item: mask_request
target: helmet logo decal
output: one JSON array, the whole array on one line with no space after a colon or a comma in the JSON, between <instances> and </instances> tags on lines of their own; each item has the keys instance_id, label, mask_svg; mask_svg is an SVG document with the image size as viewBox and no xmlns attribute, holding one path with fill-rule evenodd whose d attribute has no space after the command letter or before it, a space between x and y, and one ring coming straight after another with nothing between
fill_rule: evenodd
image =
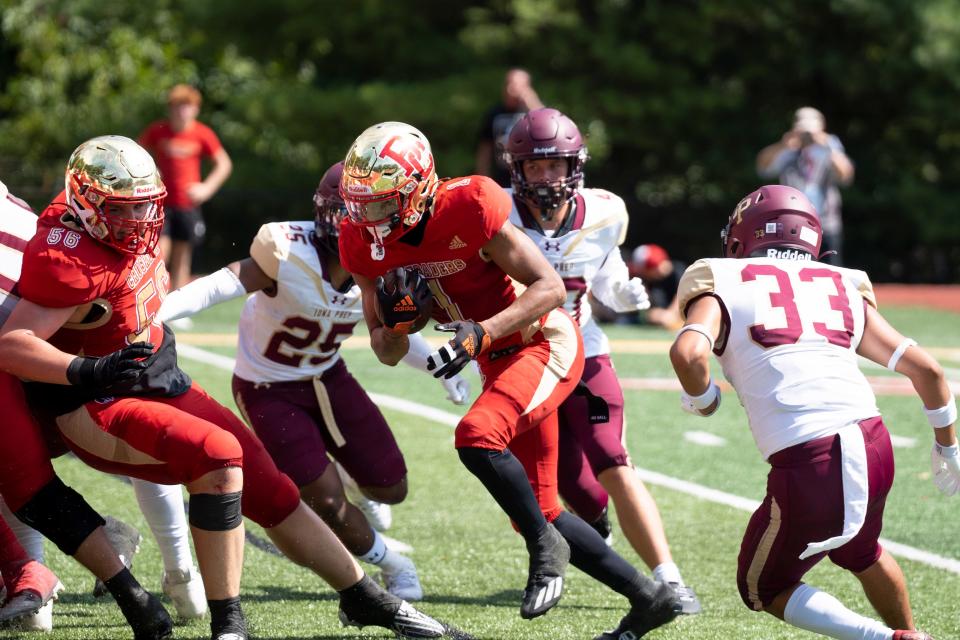
<instances>
[{"instance_id":1,"label":"helmet logo decal","mask_svg":"<svg viewBox=\"0 0 960 640\"><path fill-rule=\"evenodd\" d=\"M417 173L423 175L432 168L426 146L419 140L412 140L398 136L393 136L386 144L380 154L380 158L389 158L398 163L408 176ZM407 142L410 146L401 150L393 149L395 142Z\"/></svg>"}]
</instances>

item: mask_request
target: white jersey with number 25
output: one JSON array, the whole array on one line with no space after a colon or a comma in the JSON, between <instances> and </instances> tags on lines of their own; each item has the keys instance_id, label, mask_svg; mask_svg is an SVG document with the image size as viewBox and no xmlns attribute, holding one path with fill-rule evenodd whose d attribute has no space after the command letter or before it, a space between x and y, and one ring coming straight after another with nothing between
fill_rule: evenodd
<instances>
[{"instance_id":1,"label":"white jersey with number 25","mask_svg":"<svg viewBox=\"0 0 960 640\"><path fill-rule=\"evenodd\" d=\"M734 387L746 412L754 439L764 458L787 447L835 433L850 423L879 415L873 391L858 366L856 350L864 332L865 304L877 306L869 277L862 271L836 267L814 261L754 258L746 259L701 259L689 267L681 281L678 293L681 312L685 313L690 302L702 295L714 295L724 310L724 322L715 350L728 382Z\"/></svg>"}]
</instances>

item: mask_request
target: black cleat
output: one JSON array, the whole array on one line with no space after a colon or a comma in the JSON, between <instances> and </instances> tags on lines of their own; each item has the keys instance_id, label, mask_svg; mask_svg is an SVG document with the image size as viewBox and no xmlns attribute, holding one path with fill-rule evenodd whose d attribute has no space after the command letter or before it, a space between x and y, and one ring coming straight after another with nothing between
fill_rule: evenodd
<instances>
[{"instance_id":1,"label":"black cleat","mask_svg":"<svg viewBox=\"0 0 960 640\"><path fill-rule=\"evenodd\" d=\"M652 603L633 604L630 610L622 619L616 629L602 633L593 640L636 640L651 631L671 621L681 613L682 605L673 588L666 584L657 582L657 590Z\"/></svg>"},{"instance_id":2,"label":"black cleat","mask_svg":"<svg viewBox=\"0 0 960 640\"><path fill-rule=\"evenodd\" d=\"M144 591L148 598L138 607L131 611L122 610L134 634L134 640L167 640L173 636L173 621L159 600L153 595Z\"/></svg>"},{"instance_id":3,"label":"black cleat","mask_svg":"<svg viewBox=\"0 0 960 640\"><path fill-rule=\"evenodd\" d=\"M392 595L374 583L369 577L365 576L357 585L340 592L339 620L346 626L378 626L391 630L400 638L422 639L443 637L448 629L443 624L419 611L407 602Z\"/></svg>"},{"instance_id":4,"label":"black cleat","mask_svg":"<svg viewBox=\"0 0 960 640\"><path fill-rule=\"evenodd\" d=\"M552 524L548 523L536 544L532 546L528 545L528 550L530 554L528 580L523 596L520 613L523 619L532 619L544 614L559 602L562 594L564 576L570 557L570 549L567 542Z\"/></svg>"}]
</instances>

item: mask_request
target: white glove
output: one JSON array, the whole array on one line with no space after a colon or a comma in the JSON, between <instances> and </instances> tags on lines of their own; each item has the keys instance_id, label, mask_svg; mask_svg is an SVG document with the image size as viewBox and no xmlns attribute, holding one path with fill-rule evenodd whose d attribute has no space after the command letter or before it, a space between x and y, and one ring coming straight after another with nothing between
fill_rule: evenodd
<instances>
[{"instance_id":1,"label":"white glove","mask_svg":"<svg viewBox=\"0 0 960 640\"><path fill-rule=\"evenodd\" d=\"M635 277L624 283L622 282L614 282L611 293L618 304L618 308L625 309L646 310L651 306L648 294L640 278Z\"/></svg>"},{"instance_id":2,"label":"white glove","mask_svg":"<svg viewBox=\"0 0 960 640\"><path fill-rule=\"evenodd\" d=\"M943 446L935 441L931 453L931 464L932 480L938 489L946 496L954 496L960 489L960 445L956 444L950 447Z\"/></svg>"},{"instance_id":3,"label":"white glove","mask_svg":"<svg viewBox=\"0 0 960 640\"><path fill-rule=\"evenodd\" d=\"M719 408L721 401L721 393L719 388L711 378L707 389L701 396L691 396L685 391L681 390L681 408L685 411L694 415L706 417L713 414ZM715 400L717 405L711 410L708 410Z\"/></svg>"},{"instance_id":4,"label":"white glove","mask_svg":"<svg viewBox=\"0 0 960 640\"><path fill-rule=\"evenodd\" d=\"M463 405L467 403L470 395L470 386L468 380L458 374L449 379L440 379L443 386L447 392L447 399L456 405Z\"/></svg>"}]
</instances>

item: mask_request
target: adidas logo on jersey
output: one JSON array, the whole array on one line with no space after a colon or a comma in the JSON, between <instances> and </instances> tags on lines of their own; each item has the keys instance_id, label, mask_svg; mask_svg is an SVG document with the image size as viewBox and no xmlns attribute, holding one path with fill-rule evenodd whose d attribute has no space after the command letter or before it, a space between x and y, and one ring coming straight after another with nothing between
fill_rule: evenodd
<instances>
[{"instance_id":1,"label":"adidas logo on jersey","mask_svg":"<svg viewBox=\"0 0 960 640\"><path fill-rule=\"evenodd\" d=\"M782 250L772 248L768 248L766 257L798 261L808 261L812 260L812 256L808 253L790 249Z\"/></svg>"},{"instance_id":2,"label":"adidas logo on jersey","mask_svg":"<svg viewBox=\"0 0 960 640\"><path fill-rule=\"evenodd\" d=\"M460 239L458 235L455 235L448 245L448 249L452 250L461 249L467 246L465 242Z\"/></svg>"},{"instance_id":3,"label":"adidas logo on jersey","mask_svg":"<svg viewBox=\"0 0 960 640\"><path fill-rule=\"evenodd\" d=\"M399 312L416 311L417 308L409 294L402 299L396 302L393 309L394 312Z\"/></svg>"}]
</instances>

